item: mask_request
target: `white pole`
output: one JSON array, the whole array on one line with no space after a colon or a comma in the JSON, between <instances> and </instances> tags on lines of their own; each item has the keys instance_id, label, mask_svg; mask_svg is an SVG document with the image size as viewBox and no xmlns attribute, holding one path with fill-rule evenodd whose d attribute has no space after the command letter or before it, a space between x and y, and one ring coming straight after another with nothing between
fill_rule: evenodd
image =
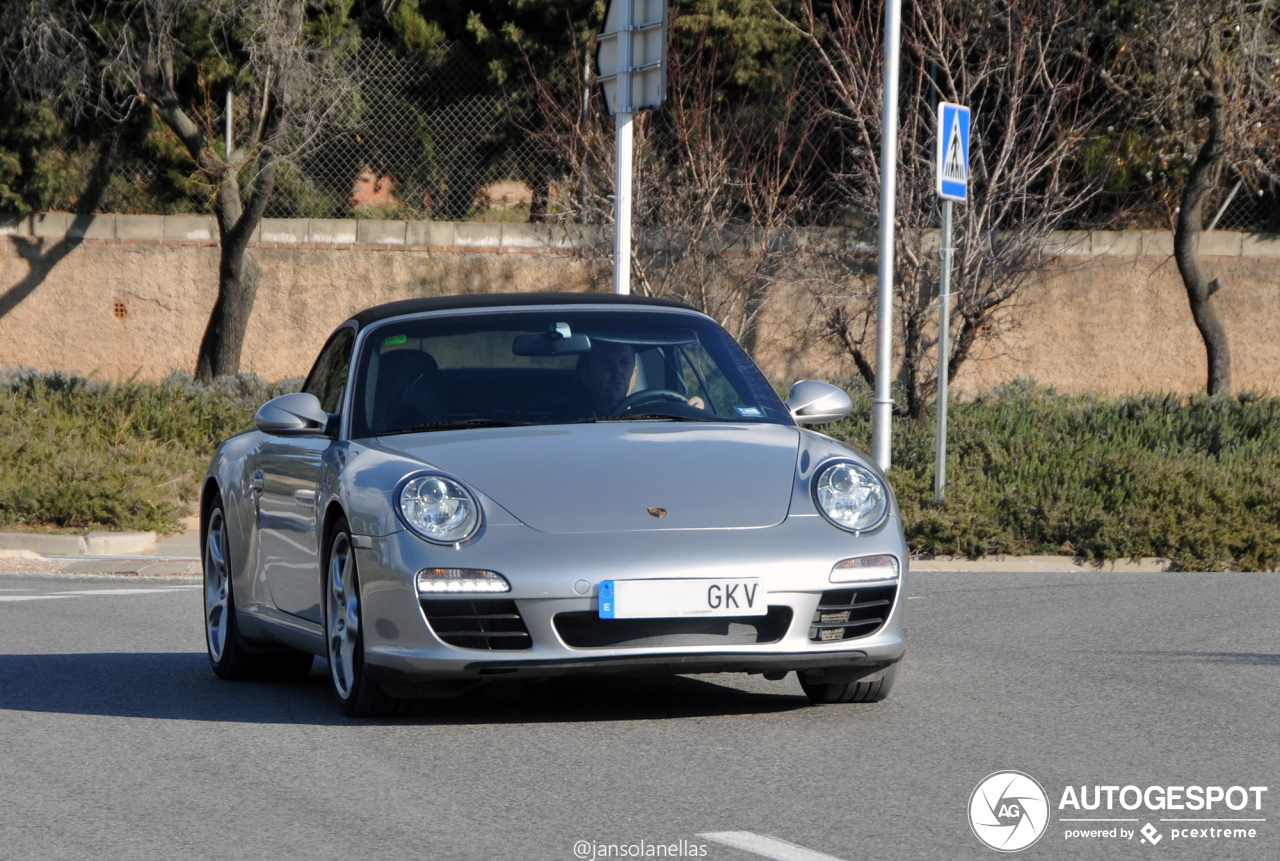
<instances>
[{"instance_id":1,"label":"white pole","mask_svg":"<svg viewBox=\"0 0 1280 861\"><path fill-rule=\"evenodd\" d=\"M944 502L946 455L948 378L949 374L949 319L950 277L953 250L952 243L952 201L944 198L942 206L941 245L940 254L941 270L939 300L938 366L935 481L934 486L934 498L937 503Z\"/></svg>"},{"instance_id":2,"label":"white pole","mask_svg":"<svg viewBox=\"0 0 1280 861\"><path fill-rule=\"evenodd\" d=\"M873 458L882 470L888 472L891 466L891 437L892 311L894 276L894 231L897 143L897 112L901 0L888 0L885 9L885 36L881 160L881 190L878 259L876 382L873 404L873 429L872 438Z\"/></svg>"},{"instance_id":3,"label":"white pole","mask_svg":"<svg viewBox=\"0 0 1280 861\"><path fill-rule=\"evenodd\" d=\"M229 161L231 155L232 147L232 123L233 95L232 91L229 87L226 94L225 128L226 154Z\"/></svg>"},{"instance_id":4,"label":"white pole","mask_svg":"<svg viewBox=\"0 0 1280 861\"><path fill-rule=\"evenodd\" d=\"M614 293L626 296L630 291L632 150L633 144L633 113L619 111L616 115L616 136L617 140L615 194Z\"/></svg>"},{"instance_id":5,"label":"white pole","mask_svg":"<svg viewBox=\"0 0 1280 861\"><path fill-rule=\"evenodd\" d=\"M614 294L628 295L630 290L633 124L631 73L633 65L633 0L619 0L620 21L618 35L618 68L616 80L616 114L615 203L614 282Z\"/></svg>"},{"instance_id":6,"label":"white pole","mask_svg":"<svg viewBox=\"0 0 1280 861\"><path fill-rule=\"evenodd\" d=\"M581 122L583 145L583 155L580 197L580 222L584 224L588 223L587 208L589 196L588 173L586 167L588 155L587 144L588 125L590 117L590 78L591 60L589 51L584 53L583 91Z\"/></svg>"}]
</instances>

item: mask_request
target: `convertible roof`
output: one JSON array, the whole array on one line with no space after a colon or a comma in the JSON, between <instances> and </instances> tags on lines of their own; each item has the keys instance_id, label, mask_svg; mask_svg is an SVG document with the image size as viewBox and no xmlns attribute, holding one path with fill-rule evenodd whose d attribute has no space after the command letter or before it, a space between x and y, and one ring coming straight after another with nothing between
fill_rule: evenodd
<instances>
[{"instance_id":1,"label":"convertible roof","mask_svg":"<svg viewBox=\"0 0 1280 861\"><path fill-rule=\"evenodd\" d=\"M372 307L356 314L353 318L362 329L375 322L395 316L455 309L583 304L610 305L653 306L695 310L682 302L646 297L597 293L545 292L541 293L507 293L452 295L398 301Z\"/></svg>"}]
</instances>

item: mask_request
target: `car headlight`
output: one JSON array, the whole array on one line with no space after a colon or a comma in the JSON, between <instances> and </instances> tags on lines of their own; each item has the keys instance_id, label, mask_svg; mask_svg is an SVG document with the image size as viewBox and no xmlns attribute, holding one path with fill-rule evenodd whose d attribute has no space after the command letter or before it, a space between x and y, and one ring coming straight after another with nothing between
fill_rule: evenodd
<instances>
[{"instance_id":1,"label":"car headlight","mask_svg":"<svg viewBox=\"0 0 1280 861\"><path fill-rule=\"evenodd\" d=\"M818 473L814 486L814 494L818 508L835 526L856 532L874 528L882 523L888 512L888 491L883 481L869 469L848 461L838 461L827 466Z\"/></svg>"},{"instance_id":2,"label":"car headlight","mask_svg":"<svg viewBox=\"0 0 1280 861\"><path fill-rule=\"evenodd\" d=\"M402 519L412 531L429 541L447 544L457 543L472 536L480 524L480 509L471 494L457 482L440 475L422 475L407 481L399 491L398 503Z\"/></svg>"}]
</instances>

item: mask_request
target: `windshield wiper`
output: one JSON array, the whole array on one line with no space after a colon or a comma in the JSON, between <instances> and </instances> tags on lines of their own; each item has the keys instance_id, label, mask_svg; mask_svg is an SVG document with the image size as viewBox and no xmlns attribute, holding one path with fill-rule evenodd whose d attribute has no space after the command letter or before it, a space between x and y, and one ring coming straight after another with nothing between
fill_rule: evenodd
<instances>
[{"instance_id":1,"label":"windshield wiper","mask_svg":"<svg viewBox=\"0 0 1280 861\"><path fill-rule=\"evenodd\" d=\"M621 415L601 417L593 420L600 422L620 422L642 420L663 420L679 422L687 421L692 422L716 422L724 420L716 416L698 417L657 412L644 412L642 413L625 413Z\"/></svg>"},{"instance_id":2,"label":"windshield wiper","mask_svg":"<svg viewBox=\"0 0 1280 861\"><path fill-rule=\"evenodd\" d=\"M382 432L382 435L391 435L461 429L527 426L536 424L535 422L525 421L482 419L472 419L425 423L403 428L397 428Z\"/></svg>"}]
</instances>

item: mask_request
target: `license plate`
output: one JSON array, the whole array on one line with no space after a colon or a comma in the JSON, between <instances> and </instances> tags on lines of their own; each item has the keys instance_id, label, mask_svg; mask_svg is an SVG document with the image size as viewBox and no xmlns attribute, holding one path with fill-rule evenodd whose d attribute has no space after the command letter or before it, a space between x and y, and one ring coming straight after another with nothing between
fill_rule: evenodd
<instances>
[{"instance_id":1,"label":"license plate","mask_svg":"<svg viewBox=\"0 0 1280 861\"><path fill-rule=\"evenodd\" d=\"M599 589L599 617L607 619L650 618L669 618L699 616L762 616L768 613L767 593L757 579L737 578L738 579L648 580L601 581Z\"/></svg>"}]
</instances>

